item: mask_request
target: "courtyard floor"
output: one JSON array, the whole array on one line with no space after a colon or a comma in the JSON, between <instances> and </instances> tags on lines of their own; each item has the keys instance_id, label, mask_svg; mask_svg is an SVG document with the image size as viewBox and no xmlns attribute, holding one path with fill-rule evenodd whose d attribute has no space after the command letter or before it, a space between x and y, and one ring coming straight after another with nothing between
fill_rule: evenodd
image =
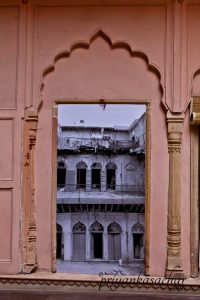
<instances>
[{"instance_id":1,"label":"courtyard floor","mask_svg":"<svg viewBox=\"0 0 200 300\"><path fill-rule=\"evenodd\" d=\"M73 262L57 260L57 272L66 273L72 273L93 274L98 274L103 275L107 274L118 275L143 275L144 273L144 261L142 260L138 260L133 262L129 264L123 264L120 266L118 262L104 262L100 261L80 262Z\"/></svg>"}]
</instances>

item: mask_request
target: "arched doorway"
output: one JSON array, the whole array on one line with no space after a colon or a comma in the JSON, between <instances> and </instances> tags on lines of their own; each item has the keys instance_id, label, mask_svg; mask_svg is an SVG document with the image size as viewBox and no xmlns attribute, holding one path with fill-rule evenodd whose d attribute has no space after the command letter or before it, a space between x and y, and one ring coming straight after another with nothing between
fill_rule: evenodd
<instances>
[{"instance_id":1,"label":"arched doorway","mask_svg":"<svg viewBox=\"0 0 200 300\"><path fill-rule=\"evenodd\" d=\"M90 254L91 252L91 258L94 259L103 259L103 230L104 232L103 226L97 221L93 223L90 228L91 236L91 249Z\"/></svg>"},{"instance_id":2,"label":"arched doorway","mask_svg":"<svg viewBox=\"0 0 200 300\"><path fill-rule=\"evenodd\" d=\"M73 227L73 260L75 260L80 261L85 260L86 244L86 228L84 224L80 222L77 222Z\"/></svg>"},{"instance_id":3,"label":"arched doorway","mask_svg":"<svg viewBox=\"0 0 200 300\"><path fill-rule=\"evenodd\" d=\"M108 259L111 260L119 260L121 257L121 228L119 224L115 222L112 222L108 227Z\"/></svg>"},{"instance_id":4,"label":"arched doorway","mask_svg":"<svg viewBox=\"0 0 200 300\"><path fill-rule=\"evenodd\" d=\"M137 223L133 225L132 229L133 241L133 258L136 259L143 259L144 257L144 226L138 222Z\"/></svg>"}]
</instances>

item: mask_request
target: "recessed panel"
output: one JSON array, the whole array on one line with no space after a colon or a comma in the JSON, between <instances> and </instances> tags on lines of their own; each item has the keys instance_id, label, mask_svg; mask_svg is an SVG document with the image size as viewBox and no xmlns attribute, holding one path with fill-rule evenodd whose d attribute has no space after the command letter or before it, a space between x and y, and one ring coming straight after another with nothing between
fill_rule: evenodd
<instances>
[{"instance_id":1,"label":"recessed panel","mask_svg":"<svg viewBox=\"0 0 200 300\"><path fill-rule=\"evenodd\" d=\"M0 190L0 207L1 205L0 214L0 262L5 261L11 261L11 250L12 246L11 242L12 232L12 190L5 189L1 189L3 190Z\"/></svg>"},{"instance_id":2,"label":"recessed panel","mask_svg":"<svg viewBox=\"0 0 200 300\"><path fill-rule=\"evenodd\" d=\"M18 31L19 11L18 7L0 7L0 41L1 45L0 50L0 92L1 90L0 97L0 109L4 109L6 108L10 109L16 108L16 94L17 72L18 46Z\"/></svg>"},{"instance_id":3,"label":"recessed panel","mask_svg":"<svg viewBox=\"0 0 200 300\"><path fill-rule=\"evenodd\" d=\"M11 119L0 119L0 142L1 140L0 147L0 181L3 180L11 180L13 176L13 127L13 120Z\"/></svg>"}]
</instances>

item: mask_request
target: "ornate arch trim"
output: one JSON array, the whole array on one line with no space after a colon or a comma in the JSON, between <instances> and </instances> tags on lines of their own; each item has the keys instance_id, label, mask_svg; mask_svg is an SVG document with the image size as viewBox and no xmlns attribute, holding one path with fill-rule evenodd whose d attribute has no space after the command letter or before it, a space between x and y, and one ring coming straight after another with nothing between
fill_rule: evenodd
<instances>
[{"instance_id":1,"label":"ornate arch trim","mask_svg":"<svg viewBox=\"0 0 200 300\"><path fill-rule=\"evenodd\" d=\"M107 230L109 234L120 233L122 232L121 226L117 223L115 222L111 222L113 223L110 223Z\"/></svg>"},{"instance_id":2,"label":"ornate arch trim","mask_svg":"<svg viewBox=\"0 0 200 300\"><path fill-rule=\"evenodd\" d=\"M96 221L90 226L90 232L93 233L103 233L104 229L101 223L100 223Z\"/></svg>"},{"instance_id":3,"label":"ornate arch trim","mask_svg":"<svg viewBox=\"0 0 200 300\"><path fill-rule=\"evenodd\" d=\"M135 56L140 57L145 61L147 65L149 70L154 72L157 76L159 80L160 88L161 92L162 90L162 95L164 95L164 85L162 81L161 74L159 67L150 60L148 55L144 50L132 48L130 44L126 41L122 40L118 40L114 41L103 29L99 28L90 36L89 40L81 40L73 42L69 50L63 50L57 53L54 57L51 63L42 70L40 78L39 94L41 101L42 99L42 93L44 89L45 83L44 85L44 80L47 75L52 72L56 69L56 65L58 61L65 58L69 58L74 50L78 48L90 49L90 44L99 36L103 38L110 45L111 49L117 49L121 48L127 49L132 56L133 57ZM163 100L162 101L165 107L166 106Z\"/></svg>"}]
</instances>

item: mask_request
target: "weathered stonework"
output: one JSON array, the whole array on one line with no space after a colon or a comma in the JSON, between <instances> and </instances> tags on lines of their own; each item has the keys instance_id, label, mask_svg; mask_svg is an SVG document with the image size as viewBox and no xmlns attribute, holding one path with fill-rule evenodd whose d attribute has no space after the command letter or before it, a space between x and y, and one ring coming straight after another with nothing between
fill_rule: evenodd
<instances>
[{"instance_id":1,"label":"weathered stonework","mask_svg":"<svg viewBox=\"0 0 200 300\"><path fill-rule=\"evenodd\" d=\"M37 268L36 245L36 231L35 208L35 174L34 167L35 146L36 140L37 124L38 120L37 111L32 108L28 108L25 110L24 127L24 152L23 185L23 205L22 203L23 215L22 234L23 262L22 271L25 273L30 273Z\"/></svg>"}]
</instances>

